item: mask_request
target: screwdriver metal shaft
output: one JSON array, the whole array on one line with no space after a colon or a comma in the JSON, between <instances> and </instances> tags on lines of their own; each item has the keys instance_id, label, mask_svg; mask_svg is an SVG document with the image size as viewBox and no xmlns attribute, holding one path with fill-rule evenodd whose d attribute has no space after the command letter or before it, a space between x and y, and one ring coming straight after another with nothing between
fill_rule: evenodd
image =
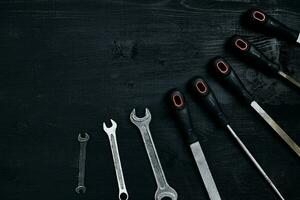
<instances>
[{"instance_id":1,"label":"screwdriver metal shaft","mask_svg":"<svg viewBox=\"0 0 300 200\"><path fill-rule=\"evenodd\" d=\"M282 200L284 200L283 196L281 194L274 184L262 168L244 144L236 134L230 126L231 125L226 125L227 129L229 130L231 134L236 140L239 144L240 146L251 160L256 167L259 171L261 174L269 184L275 192L280 198Z\"/></svg>"}]
</instances>

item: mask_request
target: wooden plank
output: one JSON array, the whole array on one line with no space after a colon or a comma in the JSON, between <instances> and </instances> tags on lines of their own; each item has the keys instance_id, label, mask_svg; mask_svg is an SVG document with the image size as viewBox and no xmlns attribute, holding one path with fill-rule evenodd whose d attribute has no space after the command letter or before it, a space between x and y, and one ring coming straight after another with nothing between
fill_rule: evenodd
<instances>
[{"instance_id":1,"label":"wooden plank","mask_svg":"<svg viewBox=\"0 0 300 200\"><path fill-rule=\"evenodd\" d=\"M77 163L79 146L76 137L79 132L86 131L91 135L87 158L87 193L82 199L116 199L118 192L108 140L101 129L101 123L112 118L118 122L118 139L123 168L130 199L152 199L156 188L155 183L139 132L129 121L129 114L135 106L140 114L146 106L150 108L153 118L151 125L154 140L169 183L177 190L180 199L196 200L208 198L192 157L175 123L169 113L164 97L167 91L174 87L179 87L186 93L194 123L217 185L223 199L268 200L277 198L230 136L214 123L206 113L190 97L185 87L186 82L195 75L200 75L209 80L233 126L241 138L249 148L287 199L300 200L300 194L296 187L299 183L300 174L298 158L288 148L258 116L219 85L207 72L206 64L214 55L225 55L232 64L248 89L265 108L299 144L300 117L297 117L300 110L299 91L294 90L281 81L271 78L240 62L222 48L227 38L236 33L248 36L273 58L282 62L294 77L300 78L300 71L297 65L300 61L300 49L294 46L255 33L240 26L238 18L243 11L259 1L162 1L150 0L142 3L136 0L120 1L65 1L1 1L0 6L1 30L0 34L1 66L0 102L2 113L1 124L3 141L0 146L3 160L0 165L1 176L5 182L2 188L4 199L77 199L74 189L77 181ZM299 2L283 0L260 2L263 8L292 27L300 27Z\"/></svg>"}]
</instances>

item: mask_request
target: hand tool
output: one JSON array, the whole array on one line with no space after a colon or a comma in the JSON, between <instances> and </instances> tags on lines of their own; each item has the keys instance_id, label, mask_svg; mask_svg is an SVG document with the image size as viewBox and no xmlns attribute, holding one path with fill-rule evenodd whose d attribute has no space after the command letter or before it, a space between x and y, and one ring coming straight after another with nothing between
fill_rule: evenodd
<instances>
[{"instance_id":1,"label":"hand tool","mask_svg":"<svg viewBox=\"0 0 300 200\"><path fill-rule=\"evenodd\" d=\"M282 200L284 200L283 196L280 193L271 180L264 171L255 159L250 152L231 127L229 122L228 121L215 96L215 95L203 78L197 77L191 80L191 88L197 99L199 99L203 104L211 113L223 127L227 129L238 143L243 150L247 155L261 174L280 198Z\"/></svg>"},{"instance_id":2,"label":"hand tool","mask_svg":"<svg viewBox=\"0 0 300 200\"><path fill-rule=\"evenodd\" d=\"M299 147L285 132L259 105L254 99L250 93L247 90L235 72L230 66L224 59L220 57L215 57L211 62L212 71L216 76L218 78L227 86L228 86L230 90L236 93L249 105L269 124L272 128L290 147L300 158L300 149Z\"/></svg>"},{"instance_id":3,"label":"hand tool","mask_svg":"<svg viewBox=\"0 0 300 200\"><path fill-rule=\"evenodd\" d=\"M114 165L118 183L119 191L119 200L127 200L129 196L128 195L124 179L122 167L119 154L117 141L116 136L117 123L114 120L110 119L112 126L108 128L105 123L104 121L103 124L103 130L106 132L109 139L111 150L113 158Z\"/></svg>"},{"instance_id":4,"label":"hand tool","mask_svg":"<svg viewBox=\"0 0 300 200\"><path fill-rule=\"evenodd\" d=\"M290 42L295 42L300 45L300 36L299 31L294 30L288 27L274 18L268 15L263 11L259 9L255 8L253 8L249 10L243 15L242 20L243 24L244 24L257 31L259 31L268 34L266 35L271 35L286 40Z\"/></svg>"},{"instance_id":5,"label":"hand tool","mask_svg":"<svg viewBox=\"0 0 300 200\"><path fill-rule=\"evenodd\" d=\"M89 139L89 135L87 133L81 134L81 132L78 136L78 140L80 144L79 162L79 168L78 181L78 185L75 189L76 193L81 194L79 193L84 193L86 192L86 188L84 184L85 175L85 171L86 153L86 149L87 143Z\"/></svg>"},{"instance_id":6,"label":"hand tool","mask_svg":"<svg viewBox=\"0 0 300 200\"><path fill-rule=\"evenodd\" d=\"M131 122L137 126L140 131L143 140L151 165L157 184L157 189L155 195L155 200L161 200L166 198L170 198L172 200L177 200L178 196L176 191L172 188L168 184L164 173L153 141L152 138L149 126L151 119L151 114L148 108L146 108L145 112L145 116L142 118L137 117L135 113L136 113L134 108L132 112L131 111L130 118Z\"/></svg>"},{"instance_id":7,"label":"hand tool","mask_svg":"<svg viewBox=\"0 0 300 200\"><path fill-rule=\"evenodd\" d=\"M177 89L173 89L170 93L170 100L174 114L175 114L177 121L183 132L187 142L189 145L201 176L210 199L213 200L221 200L219 193L208 165L200 144L197 137L194 133L190 115L189 110L185 101L184 95Z\"/></svg>"},{"instance_id":8,"label":"hand tool","mask_svg":"<svg viewBox=\"0 0 300 200\"><path fill-rule=\"evenodd\" d=\"M244 38L243 37L238 35L234 35L229 41L229 44L234 53L245 61L248 62L248 61L258 68L259 68L270 75L278 75L293 84L299 88L300 88L300 83L293 78L282 71L281 72L281 68L282 68L280 64L275 63L268 58L261 52L252 44Z\"/></svg>"}]
</instances>

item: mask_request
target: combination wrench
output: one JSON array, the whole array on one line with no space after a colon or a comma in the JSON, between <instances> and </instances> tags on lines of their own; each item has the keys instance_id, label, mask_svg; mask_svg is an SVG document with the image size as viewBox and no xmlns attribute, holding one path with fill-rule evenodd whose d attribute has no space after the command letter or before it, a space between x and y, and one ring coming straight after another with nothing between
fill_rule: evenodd
<instances>
[{"instance_id":1,"label":"combination wrench","mask_svg":"<svg viewBox=\"0 0 300 200\"><path fill-rule=\"evenodd\" d=\"M87 143L89 139L89 135L87 133L81 134L81 132L78 136L78 140L80 144L79 162L79 168L78 181L78 185L75 189L76 193L81 194L79 193L84 193L86 192L86 188L84 184L85 175L85 171L86 153L86 149Z\"/></svg>"},{"instance_id":2,"label":"combination wrench","mask_svg":"<svg viewBox=\"0 0 300 200\"><path fill-rule=\"evenodd\" d=\"M127 200L129 196L128 195L124 179L122 167L119 154L116 136L117 123L111 119L110 121L111 121L112 126L108 128L105 123L104 121L103 124L103 130L106 132L109 139L114 165L118 183L119 191L119 200Z\"/></svg>"},{"instance_id":3,"label":"combination wrench","mask_svg":"<svg viewBox=\"0 0 300 200\"><path fill-rule=\"evenodd\" d=\"M136 125L139 129L147 152L156 181L158 187L154 196L155 200L160 200L164 198L169 198L172 200L177 200L178 196L176 191L168 185L167 181L164 174L154 143L152 138L149 126L151 119L151 114L148 108L146 108L145 112L145 116L142 118L137 117L136 114L135 109L131 112L130 117L131 122Z\"/></svg>"}]
</instances>

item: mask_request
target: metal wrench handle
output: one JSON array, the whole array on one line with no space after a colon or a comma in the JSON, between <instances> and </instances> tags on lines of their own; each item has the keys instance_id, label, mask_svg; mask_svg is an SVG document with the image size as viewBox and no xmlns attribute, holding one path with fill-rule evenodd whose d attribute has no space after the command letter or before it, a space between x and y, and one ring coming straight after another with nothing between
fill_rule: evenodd
<instances>
[{"instance_id":1,"label":"metal wrench handle","mask_svg":"<svg viewBox=\"0 0 300 200\"><path fill-rule=\"evenodd\" d=\"M78 181L78 185L75 189L75 190L78 194L82 192L83 193L85 193L86 189L85 185L84 184L85 174L85 170L86 154L86 150L87 142L89 139L89 135L86 133L83 134L86 136L82 137L80 133L78 136L78 140L80 143L79 163L79 168Z\"/></svg>"},{"instance_id":2,"label":"metal wrench handle","mask_svg":"<svg viewBox=\"0 0 300 200\"><path fill-rule=\"evenodd\" d=\"M168 184L159 159L153 140L151 134L149 126L151 120L151 116L150 112L146 107L146 116L142 118L138 118L135 114L135 110L133 110L130 116L130 119L132 123L136 125L139 129L146 149L155 178L158 187L155 194L155 200L160 200L166 197L168 197L172 200L177 200L178 196L176 191L171 187Z\"/></svg>"},{"instance_id":3,"label":"metal wrench handle","mask_svg":"<svg viewBox=\"0 0 300 200\"><path fill-rule=\"evenodd\" d=\"M116 137L116 133L117 123L111 119L112 127L108 128L104 122L103 124L103 128L106 133L107 133L109 140L112 154L114 165L115 170L117 178L119 190L119 200L127 200L129 196L128 195L126 187L124 178L123 173L120 157L118 149L118 146Z\"/></svg>"},{"instance_id":4,"label":"metal wrench handle","mask_svg":"<svg viewBox=\"0 0 300 200\"><path fill-rule=\"evenodd\" d=\"M149 127L149 126L142 125L139 129L140 130L147 153L150 160L151 165L153 172L155 176L156 181L159 188L164 188L168 186L167 181L160 162L151 134Z\"/></svg>"},{"instance_id":5,"label":"metal wrench handle","mask_svg":"<svg viewBox=\"0 0 300 200\"><path fill-rule=\"evenodd\" d=\"M115 170L117 178L119 190L119 197L123 194L121 193L126 193L127 197L127 191L124 179L123 172L120 159L117 142L115 134L111 134L110 136L109 134L109 139L112 153L114 165L115 166Z\"/></svg>"}]
</instances>

